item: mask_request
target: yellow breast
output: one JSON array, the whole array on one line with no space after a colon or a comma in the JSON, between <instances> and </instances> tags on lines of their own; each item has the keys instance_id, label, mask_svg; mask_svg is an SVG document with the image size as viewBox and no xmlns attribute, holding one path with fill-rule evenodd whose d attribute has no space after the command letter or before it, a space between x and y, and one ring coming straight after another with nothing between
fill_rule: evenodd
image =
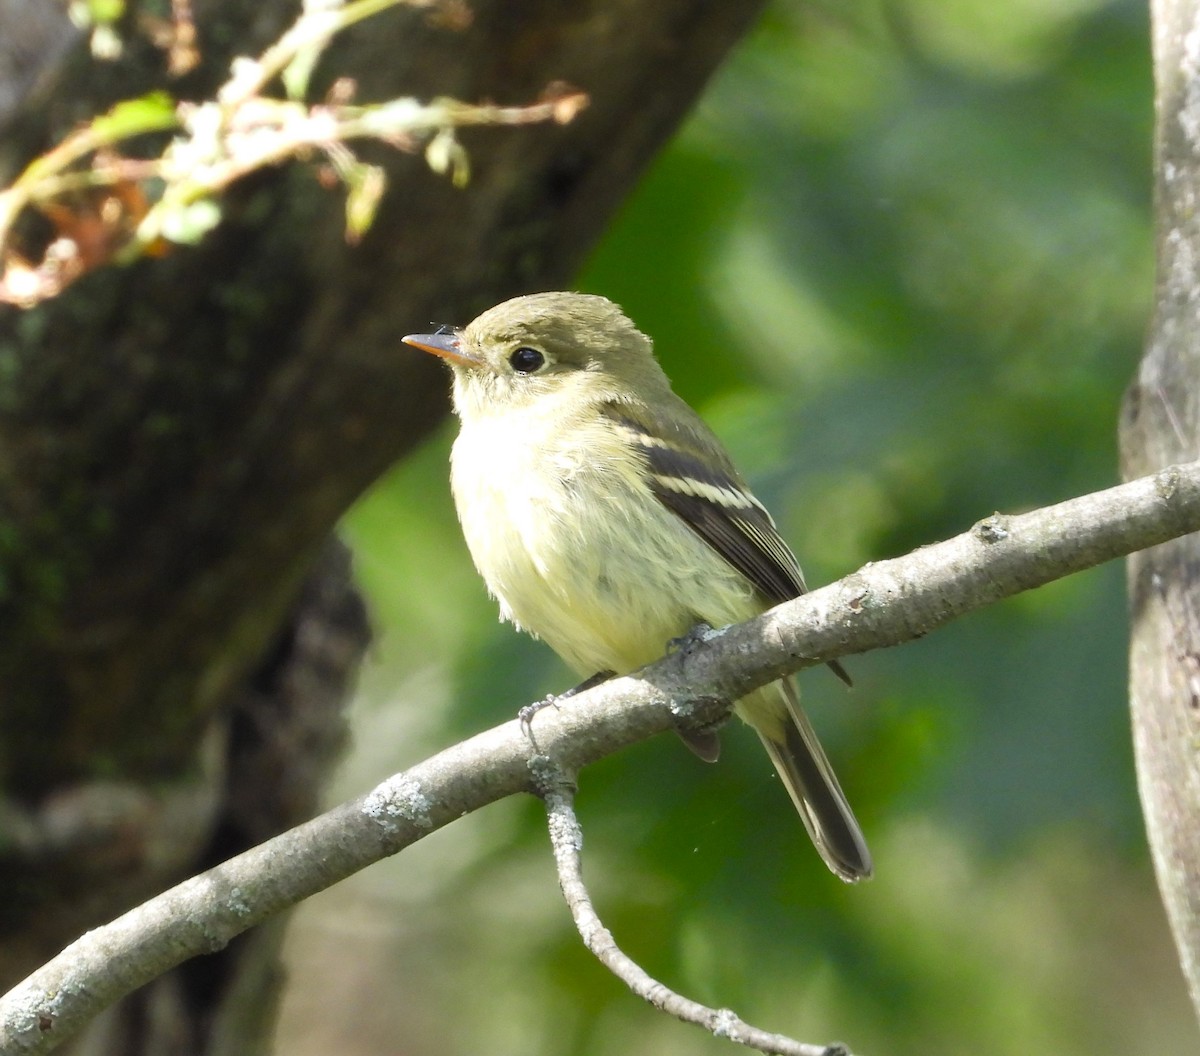
<instances>
[{"instance_id":1,"label":"yellow breast","mask_svg":"<svg viewBox=\"0 0 1200 1056\"><path fill-rule=\"evenodd\" d=\"M702 620L716 626L746 617L760 608L745 580L651 494L635 451L600 415L575 421L564 431L560 417L498 414L465 422L452 454L452 488L469 550L492 595L500 602L502 617L543 639L582 676L606 669L625 672L663 655L668 641Z\"/></svg>"}]
</instances>

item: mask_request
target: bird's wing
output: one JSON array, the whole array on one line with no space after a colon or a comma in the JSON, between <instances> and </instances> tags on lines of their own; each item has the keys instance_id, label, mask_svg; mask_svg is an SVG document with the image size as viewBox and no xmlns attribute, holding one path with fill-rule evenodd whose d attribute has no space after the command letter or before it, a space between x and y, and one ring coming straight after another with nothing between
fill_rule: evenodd
<instances>
[{"instance_id":1,"label":"bird's wing","mask_svg":"<svg viewBox=\"0 0 1200 1056\"><path fill-rule=\"evenodd\" d=\"M769 512L752 494L715 439L707 439L707 429L697 420L696 424L669 423L654 431L620 406L612 406L607 412L639 449L647 464L649 485L654 495L739 572L746 576L769 605L780 604L808 591L799 563L779 533ZM835 661L829 665L843 682L851 682L843 668Z\"/></svg>"},{"instance_id":2,"label":"bird's wing","mask_svg":"<svg viewBox=\"0 0 1200 1056\"><path fill-rule=\"evenodd\" d=\"M769 604L777 604L798 596L807 590L798 561L779 534L767 509L754 497L719 447L700 444L679 427L652 430L617 407L610 412L629 440L637 446L647 466L649 487L658 499L749 580Z\"/></svg>"}]
</instances>

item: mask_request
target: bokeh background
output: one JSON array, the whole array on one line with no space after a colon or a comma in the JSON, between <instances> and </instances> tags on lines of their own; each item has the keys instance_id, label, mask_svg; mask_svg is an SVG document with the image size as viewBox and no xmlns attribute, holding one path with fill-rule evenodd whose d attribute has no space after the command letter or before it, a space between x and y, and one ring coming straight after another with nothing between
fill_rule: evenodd
<instances>
[{"instance_id":1,"label":"bokeh background","mask_svg":"<svg viewBox=\"0 0 1200 1056\"><path fill-rule=\"evenodd\" d=\"M1146 5L1135 0L776 1L649 175L576 284L615 299L651 335L677 388L721 434L817 584L962 530L994 510L1021 511L1114 483L1118 402L1136 362L1152 299L1151 159L1152 85ZM802 691L875 851L877 878L849 889L824 870L751 732L732 724L719 766L704 766L668 736L595 766L581 776L586 869L601 911L625 949L669 985L765 1027L815 1042L842 1040L863 1056L1194 1054L1200 1041L1156 896L1138 810L1126 713L1126 618L1121 566L1115 564L1017 598L901 649L851 659L853 692L820 669L802 674ZM633 999L582 949L559 897L539 803L496 804L304 905L291 927L280 1053L590 1056L735 1052ZM459 535L446 481L453 422L363 499L345 523L378 634L354 709L355 741L329 797L341 799L573 681L547 648L499 625Z\"/></svg>"}]
</instances>

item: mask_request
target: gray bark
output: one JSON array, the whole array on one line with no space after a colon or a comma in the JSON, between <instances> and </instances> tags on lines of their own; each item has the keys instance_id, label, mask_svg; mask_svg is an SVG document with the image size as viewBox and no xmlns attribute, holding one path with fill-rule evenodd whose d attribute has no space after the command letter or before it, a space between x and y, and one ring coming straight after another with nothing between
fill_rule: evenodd
<instances>
[{"instance_id":1,"label":"gray bark","mask_svg":"<svg viewBox=\"0 0 1200 1056\"><path fill-rule=\"evenodd\" d=\"M1192 998L1200 1014L1200 752L1200 545L1193 535L1132 556L1128 568L1131 614L1130 693L1138 781L1157 878ZM1196 47L1200 8L1194 0L1155 0L1152 4L1157 117L1155 152L1158 274L1155 311L1144 357L1126 397L1121 422L1122 468L1126 478L1146 473L1174 462L1193 458L1200 447L1200 215L1195 206L1200 197L1200 54Z\"/></svg>"}]
</instances>

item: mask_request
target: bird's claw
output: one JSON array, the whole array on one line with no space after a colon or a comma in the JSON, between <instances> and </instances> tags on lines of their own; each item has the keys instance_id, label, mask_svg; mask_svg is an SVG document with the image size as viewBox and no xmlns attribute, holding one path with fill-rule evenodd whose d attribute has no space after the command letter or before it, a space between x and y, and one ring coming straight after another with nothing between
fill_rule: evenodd
<instances>
[{"instance_id":1,"label":"bird's claw","mask_svg":"<svg viewBox=\"0 0 1200 1056\"><path fill-rule=\"evenodd\" d=\"M667 642L667 650L669 654L680 652L686 652L707 640L708 636L712 634L714 628L706 622L700 621L689 629L685 634L671 639Z\"/></svg>"},{"instance_id":2,"label":"bird's claw","mask_svg":"<svg viewBox=\"0 0 1200 1056\"><path fill-rule=\"evenodd\" d=\"M549 694L540 700L524 706L519 709L517 717L521 731L537 750L537 745L532 730L532 720L540 712L548 707L558 707L560 701L592 688L612 678L616 672L609 670L604 670L594 674L578 685L560 694Z\"/></svg>"},{"instance_id":3,"label":"bird's claw","mask_svg":"<svg viewBox=\"0 0 1200 1056\"><path fill-rule=\"evenodd\" d=\"M542 699L523 706L519 709L517 717L521 731L536 749L537 747L532 728L532 720L540 712L548 707L558 707L559 695L549 694Z\"/></svg>"}]
</instances>

